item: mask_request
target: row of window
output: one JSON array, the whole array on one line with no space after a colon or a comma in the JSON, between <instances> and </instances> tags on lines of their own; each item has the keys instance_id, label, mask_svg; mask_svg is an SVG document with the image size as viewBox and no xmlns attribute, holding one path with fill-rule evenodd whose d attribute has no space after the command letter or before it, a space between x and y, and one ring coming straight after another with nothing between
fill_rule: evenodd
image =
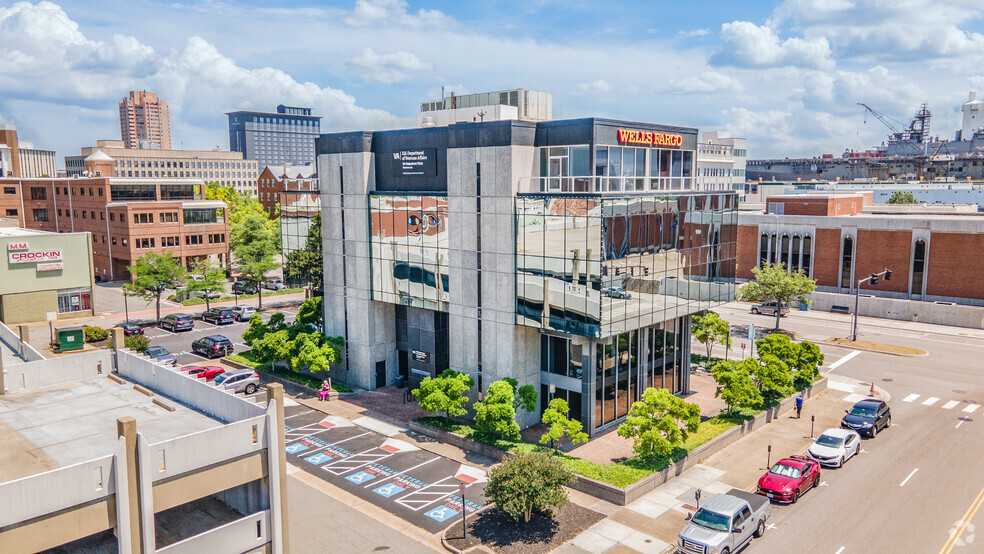
<instances>
[{"instance_id":1,"label":"row of window","mask_svg":"<svg viewBox=\"0 0 984 554\"><path fill-rule=\"evenodd\" d=\"M181 169L185 168L190 169L248 169L251 164L246 161L223 162L181 161L159 160L118 160L113 163L118 168L172 168Z\"/></svg>"},{"instance_id":2,"label":"row of window","mask_svg":"<svg viewBox=\"0 0 984 554\"><path fill-rule=\"evenodd\" d=\"M193 246L204 245L207 236L207 244L224 244L226 240L225 234L209 234L207 235L185 235L185 246ZM133 238L135 248L140 249L156 248L156 242L155 237ZM179 236L169 236L165 237L161 237L161 247L173 247L181 245ZM122 246L127 246L127 238L122 238ZM116 246L116 239L114 236L111 243ZM105 243L105 235L102 242Z\"/></svg>"},{"instance_id":3,"label":"row of window","mask_svg":"<svg viewBox=\"0 0 984 554\"><path fill-rule=\"evenodd\" d=\"M705 177L732 177L732 168L711 168L705 167L703 168L699 168L699 175Z\"/></svg>"},{"instance_id":4,"label":"row of window","mask_svg":"<svg viewBox=\"0 0 984 554\"><path fill-rule=\"evenodd\" d=\"M771 234L762 234L760 240L760 250L759 254L760 266L766 263L782 263L787 268L793 271L802 270L806 276L810 276L812 271L813 237L809 234L784 234L780 237L777 233Z\"/></svg>"}]
</instances>

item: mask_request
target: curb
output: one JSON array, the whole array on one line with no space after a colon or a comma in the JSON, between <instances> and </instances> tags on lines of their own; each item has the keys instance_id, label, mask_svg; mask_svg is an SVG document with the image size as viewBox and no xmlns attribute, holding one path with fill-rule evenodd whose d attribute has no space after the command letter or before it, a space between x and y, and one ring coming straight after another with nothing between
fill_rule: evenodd
<instances>
[{"instance_id":1,"label":"curb","mask_svg":"<svg viewBox=\"0 0 984 554\"><path fill-rule=\"evenodd\" d=\"M902 357L918 357L929 356L928 352L921 354L906 354L886 351L869 348L860 347L841 344L824 341L810 341L816 344L821 344L829 346L838 347L853 350L863 351Z\"/></svg>"}]
</instances>

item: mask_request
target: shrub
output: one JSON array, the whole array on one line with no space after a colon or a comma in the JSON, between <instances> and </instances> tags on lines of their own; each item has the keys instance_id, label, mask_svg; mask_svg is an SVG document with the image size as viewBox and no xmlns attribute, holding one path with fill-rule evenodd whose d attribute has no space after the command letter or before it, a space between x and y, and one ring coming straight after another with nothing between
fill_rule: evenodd
<instances>
[{"instance_id":1,"label":"shrub","mask_svg":"<svg viewBox=\"0 0 984 554\"><path fill-rule=\"evenodd\" d=\"M142 335L132 335L124 338L124 346L128 349L141 353L146 353L150 343L150 339Z\"/></svg>"},{"instance_id":2,"label":"shrub","mask_svg":"<svg viewBox=\"0 0 984 554\"><path fill-rule=\"evenodd\" d=\"M548 513L551 517L569 501L564 487L574 480L573 475L565 469L559 460L542 452L522 453L508 459L491 471L485 493L486 497L497 506L517 521L522 517L525 522L529 522L533 512Z\"/></svg>"},{"instance_id":3,"label":"shrub","mask_svg":"<svg viewBox=\"0 0 984 554\"><path fill-rule=\"evenodd\" d=\"M96 326L84 325L85 342L89 343L102 341L107 339L109 335L109 330Z\"/></svg>"}]
</instances>

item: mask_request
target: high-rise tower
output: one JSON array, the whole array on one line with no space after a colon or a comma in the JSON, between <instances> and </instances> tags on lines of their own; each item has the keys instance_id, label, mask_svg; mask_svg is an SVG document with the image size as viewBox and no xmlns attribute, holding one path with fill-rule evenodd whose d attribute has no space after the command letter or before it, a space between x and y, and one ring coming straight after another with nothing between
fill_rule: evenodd
<instances>
[{"instance_id":1,"label":"high-rise tower","mask_svg":"<svg viewBox=\"0 0 984 554\"><path fill-rule=\"evenodd\" d=\"M121 138L127 148L142 148L170 150L171 146L169 115L169 108L166 101L160 99L156 93L145 91L130 91L128 98L123 98L119 104L121 133Z\"/></svg>"}]
</instances>

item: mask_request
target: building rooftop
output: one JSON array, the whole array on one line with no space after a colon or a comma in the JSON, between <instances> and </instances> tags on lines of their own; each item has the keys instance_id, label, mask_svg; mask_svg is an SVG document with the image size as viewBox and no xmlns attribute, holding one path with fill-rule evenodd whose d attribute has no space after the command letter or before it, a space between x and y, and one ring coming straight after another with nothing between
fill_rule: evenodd
<instances>
[{"instance_id":1,"label":"building rooftop","mask_svg":"<svg viewBox=\"0 0 984 554\"><path fill-rule=\"evenodd\" d=\"M0 227L0 237L13 237L26 236L49 235L56 234L49 232L40 230L28 229L17 227Z\"/></svg>"},{"instance_id":2,"label":"building rooftop","mask_svg":"<svg viewBox=\"0 0 984 554\"><path fill-rule=\"evenodd\" d=\"M85 161L112 161L113 159L103 151L97 148L92 154L85 158Z\"/></svg>"}]
</instances>

